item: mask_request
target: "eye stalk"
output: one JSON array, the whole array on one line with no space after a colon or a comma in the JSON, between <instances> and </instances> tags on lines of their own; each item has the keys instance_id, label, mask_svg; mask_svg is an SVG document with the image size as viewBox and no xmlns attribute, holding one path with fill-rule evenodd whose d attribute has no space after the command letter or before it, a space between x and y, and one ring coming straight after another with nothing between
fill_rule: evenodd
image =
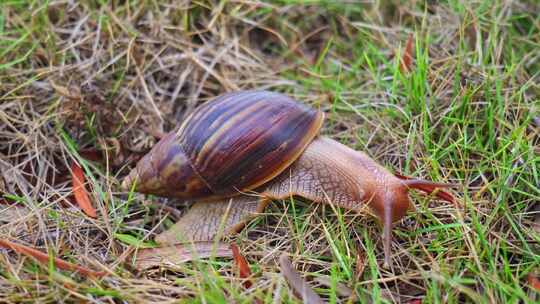
<instances>
[{"instance_id":1,"label":"eye stalk","mask_svg":"<svg viewBox=\"0 0 540 304\"><path fill-rule=\"evenodd\" d=\"M391 234L393 223L399 220L405 216L407 211L414 208L409 196L409 190L414 189L422 191L428 194L435 193L437 198L453 203L455 203L454 197L449 193L439 188L445 188L456 187L456 184L438 183L424 180L408 178L404 176L398 175L399 180L396 182L391 182L380 188L373 195L370 204L383 226L384 267L388 268L390 264L392 235Z\"/></svg>"},{"instance_id":2,"label":"eye stalk","mask_svg":"<svg viewBox=\"0 0 540 304\"><path fill-rule=\"evenodd\" d=\"M383 238L384 260L384 267L388 268L390 264L392 235L391 234L393 223L404 217L407 211L414 208L408 194L408 188L403 183L400 182L387 184L385 188L380 190L373 195L370 205L383 225Z\"/></svg>"},{"instance_id":3,"label":"eye stalk","mask_svg":"<svg viewBox=\"0 0 540 304\"><path fill-rule=\"evenodd\" d=\"M458 184L448 183L440 183L424 180L419 179L415 179L400 175L396 175L398 178L402 179L407 188L419 190L429 194L436 192L435 194L438 198L446 201L451 203L455 203L454 197L449 193L439 189L442 188L455 188L460 186Z\"/></svg>"}]
</instances>

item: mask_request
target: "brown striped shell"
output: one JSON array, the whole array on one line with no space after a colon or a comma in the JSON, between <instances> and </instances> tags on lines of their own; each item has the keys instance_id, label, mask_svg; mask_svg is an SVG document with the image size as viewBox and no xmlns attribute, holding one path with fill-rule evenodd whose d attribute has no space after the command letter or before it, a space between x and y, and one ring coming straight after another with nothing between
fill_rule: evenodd
<instances>
[{"instance_id":1,"label":"brown striped shell","mask_svg":"<svg viewBox=\"0 0 540 304\"><path fill-rule=\"evenodd\" d=\"M324 118L323 113L301 104L282 94L265 91L240 91L221 95L197 108L182 124L177 130L166 135L137 165L123 183L128 186L136 179L136 191L164 196L184 198L210 198L231 196L260 186L278 175L295 161L319 132Z\"/></svg>"}]
</instances>

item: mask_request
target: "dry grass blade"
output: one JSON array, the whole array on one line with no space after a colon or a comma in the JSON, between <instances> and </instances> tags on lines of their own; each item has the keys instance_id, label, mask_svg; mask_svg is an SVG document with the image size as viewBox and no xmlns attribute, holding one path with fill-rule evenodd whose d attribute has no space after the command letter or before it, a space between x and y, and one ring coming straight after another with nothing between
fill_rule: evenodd
<instances>
[{"instance_id":1,"label":"dry grass blade","mask_svg":"<svg viewBox=\"0 0 540 304\"><path fill-rule=\"evenodd\" d=\"M279 260L280 268L281 272L286 279L289 284L299 298L303 300L304 303L325 303L314 291L309 285L299 274L294 268L292 264L285 253L280 256Z\"/></svg>"},{"instance_id":2,"label":"dry grass blade","mask_svg":"<svg viewBox=\"0 0 540 304\"><path fill-rule=\"evenodd\" d=\"M144 249L137 251L135 265L138 269L142 270L158 266L173 266L191 261L202 258L215 257L225 257L232 258L233 254L228 244L222 242L215 244L212 242L198 242L190 244L189 243L163 247Z\"/></svg>"},{"instance_id":3,"label":"dry grass blade","mask_svg":"<svg viewBox=\"0 0 540 304\"><path fill-rule=\"evenodd\" d=\"M0 201L0 222L8 222L20 219L26 216L31 213L30 209L22 206L12 205L3 205L4 203L1 199Z\"/></svg>"},{"instance_id":4,"label":"dry grass blade","mask_svg":"<svg viewBox=\"0 0 540 304\"><path fill-rule=\"evenodd\" d=\"M49 262L49 255L33 248L23 245L14 243L10 241L4 239L0 239L0 246L5 248L14 250L14 251L34 258L40 262L45 264ZM90 277L102 277L106 275L105 271L98 272L64 261L58 258L54 258L54 262L55 266L63 270L75 271L85 276Z\"/></svg>"},{"instance_id":5,"label":"dry grass blade","mask_svg":"<svg viewBox=\"0 0 540 304\"><path fill-rule=\"evenodd\" d=\"M366 256L363 252L359 251L358 251L356 259L355 272L355 276L356 280L360 280L361 276L362 277L366 264Z\"/></svg>"},{"instance_id":6,"label":"dry grass blade","mask_svg":"<svg viewBox=\"0 0 540 304\"><path fill-rule=\"evenodd\" d=\"M71 89L57 84L53 81L51 81L49 82L51 86L56 92L58 94L62 96L66 97L70 99L75 99L79 100L81 99L80 92L73 92L73 88L71 88Z\"/></svg>"},{"instance_id":7,"label":"dry grass blade","mask_svg":"<svg viewBox=\"0 0 540 304\"><path fill-rule=\"evenodd\" d=\"M332 282L332 280L330 276L319 276L312 279L316 282L326 287L331 288L334 284L335 292L338 296L343 297L349 298L353 296L354 295L354 291L350 288L344 284L339 282Z\"/></svg>"},{"instance_id":8,"label":"dry grass blade","mask_svg":"<svg viewBox=\"0 0 540 304\"><path fill-rule=\"evenodd\" d=\"M230 248L231 248L234 260L239 270L239 277L243 279L246 279L243 283L243 284L245 288L249 288L253 285L251 281L252 280L247 279L251 276L251 271L247 262L245 258L240 252L238 247L233 243L231 243Z\"/></svg>"},{"instance_id":9,"label":"dry grass blade","mask_svg":"<svg viewBox=\"0 0 540 304\"><path fill-rule=\"evenodd\" d=\"M74 195L77 203L84 212L89 216L93 218L97 217L96 209L92 205L89 196L84 186L85 182L84 172L83 172L82 168L75 163L73 163L71 167L72 173L72 183Z\"/></svg>"},{"instance_id":10,"label":"dry grass blade","mask_svg":"<svg viewBox=\"0 0 540 304\"><path fill-rule=\"evenodd\" d=\"M533 211L535 214L533 218L532 227L535 232L539 234L540 234L540 204L537 204L537 205L533 207Z\"/></svg>"},{"instance_id":11,"label":"dry grass blade","mask_svg":"<svg viewBox=\"0 0 540 304\"><path fill-rule=\"evenodd\" d=\"M414 45L413 44L414 40L412 34L409 34L407 41L406 46L402 55L400 65L400 69L402 73L409 72L411 69L413 61L413 49Z\"/></svg>"}]
</instances>

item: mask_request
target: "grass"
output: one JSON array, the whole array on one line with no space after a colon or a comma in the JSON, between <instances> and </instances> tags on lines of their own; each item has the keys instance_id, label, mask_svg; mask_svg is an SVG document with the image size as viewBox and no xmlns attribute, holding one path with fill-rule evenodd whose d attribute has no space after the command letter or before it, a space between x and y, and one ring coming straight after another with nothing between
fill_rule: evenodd
<instances>
[{"instance_id":1,"label":"grass","mask_svg":"<svg viewBox=\"0 0 540 304\"><path fill-rule=\"evenodd\" d=\"M540 7L535 1L363 1L193 1L83 1L79 2L7 0L0 5L0 192L0 229L6 237L91 268L112 270L115 274L100 280L79 277L2 249L0 259L0 302L139 302L252 303L257 297L265 303L298 302L280 274L277 262L280 252L288 252L296 268L309 279L317 292L331 303L408 303L419 298L424 303L538 303L540 295L526 283L528 274L539 271L540 131L539 73ZM119 181L156 140L151 134L170 130L201 102L228 90L263 88L284 92L305 103L321 108L328 116L322 133L367 153L391 170L413 176L463 184L457 192L461 208L415 194L416 210L396 225L392 269L382 268L381 229L371 217L295 199L273 204L263 216L254 220L234 239L252 267L254 287L245 290L230 259L211 258L181 265L176 269L134 270L125 253L137 246L153 246L152 237L175 220L154 203L164 199L120 192ZM69 167L72 161L79 160L86 173L91 195L100 215L95 221L85 216L72 204ZM399 70L408 35L413 34L415 61L409 73ZM78 151L91 148L106 151L106 157L97 162L83 160ZM360 254L363 268L356 265Z\"/></svg>"}]
</instances>

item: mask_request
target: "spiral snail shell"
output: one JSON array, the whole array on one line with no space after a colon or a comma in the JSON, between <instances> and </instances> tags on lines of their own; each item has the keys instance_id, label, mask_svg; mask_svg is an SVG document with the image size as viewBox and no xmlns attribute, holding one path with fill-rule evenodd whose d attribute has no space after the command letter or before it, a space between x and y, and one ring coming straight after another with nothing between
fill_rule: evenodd
<instances>
[{"instance_id":1,"label":"spiral snail shell","mask_svg":"<svg viewBox=\"0 0 540 304\"><path fill-rule=\"evenodd\" d=\"M177 130L170 133L165 137L138 163L137 168L127 180L138 179L137 190L142 193L158 194L171 197L195 199L204 198L226 197L255 188L274 178L293 163L317 134L322 125L324 116L322 112L307 107L282 94L264 91L243 91L224 94L201 106L186 119Z\"/></svg>"}]
</instances>

